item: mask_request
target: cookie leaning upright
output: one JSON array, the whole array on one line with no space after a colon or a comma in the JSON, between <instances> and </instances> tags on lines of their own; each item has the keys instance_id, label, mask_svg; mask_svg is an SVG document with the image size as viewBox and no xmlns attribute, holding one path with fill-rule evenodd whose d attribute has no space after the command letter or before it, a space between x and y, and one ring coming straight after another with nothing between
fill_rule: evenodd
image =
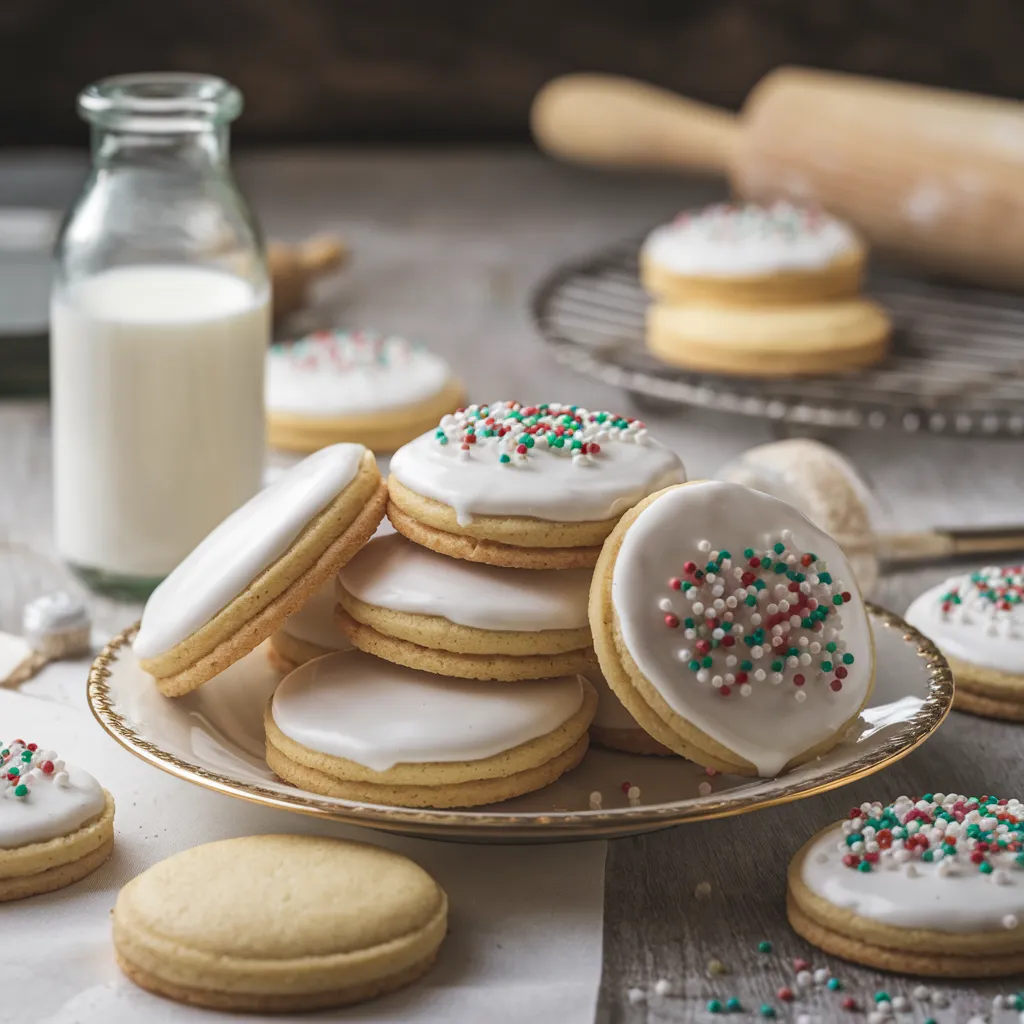
<instances>
[{"instance_id":1,"label":"cookie leaning upright","mask_svg":"<svg viewBox=\"0 0 1024 1024\"><path fill-rule=\"evenodd\" d=\"M90 774L59 759L55 753L18 739L0 748L0 902L19 899L59 889L82 879L104 863L112 851L114 839L114 800Z\"/></svg>"},{"instance_id":2,"label":"cookie leaning upright","mask_svg":"<svg viewBox=\"0 0 1024 1024\"><path fill-rule=\"evenodd\" d=\"M253 649L305 603L371 537L384 513L387 492L371 452L359 444L338 444L319 451L297 464L218 525L155 590L147 603L133 647L143 669L153 676L163 694L176 697L195 689Z\"/></svg>"},{"instance_id":3,"label":"cookie leaning upright","mask_svg":"<svg viewBox=\"0 0 1024 1024\"><path fill-rule=\"evenodd\" d=\"M821 754L836 745L866 703L874 683L874 654L870 623L845 558L837 543L787 503L740 485L703 480L672 487L647 498L623 517L602 549L590 594L590 619L597 653L608 684L640 725L663 745L705 766L743 775L772 776Z\"/></svg>"},{"instance_id":4,"label":"cookie leaning upright","mask_svg":"<svg viewBox=\"0 0 1024 1024\"><path fill-rule=\"evenodd\" d=\"M787 914L794 931L825 952L878 969L937 977L995 977L1024 971L1024 806L1018 800L930 793L917 801L903 795L891 804L866 803L852 809L848 818L811 838L795 855L788 870Z\"/></svg>"},{"instance_id":5,"label":"cookie leaning upright","mask_svg":"<svg viewBox=\"0 0 1024 1024\"><path fill-rule=\"evenodd\" d=\"M955 680L954 707L958 710L1009 721L1024 721L1024 565L1005 567L992 566L955 576L921 594L911 605L905 615L907 621L935 643L947 658Z\"/></svg>"},{"instance_id":6,"label":"cookie leaning upright","mask_svg":"<svg viewBox=\"0 0 1024 1024\"><path fill-rule=\"evenodd\" d=\"M439 426L399 449L391 459L388 516L398 531L417 543L453 557L500 566L536 569L593 567L602 544L622 514L647 494L686 478L681 461L672 451L649 437L641 420L554 403L530 406L514 402L499 402L488 405L474 405L442 419Z\"/></svg>"}]
</instances>

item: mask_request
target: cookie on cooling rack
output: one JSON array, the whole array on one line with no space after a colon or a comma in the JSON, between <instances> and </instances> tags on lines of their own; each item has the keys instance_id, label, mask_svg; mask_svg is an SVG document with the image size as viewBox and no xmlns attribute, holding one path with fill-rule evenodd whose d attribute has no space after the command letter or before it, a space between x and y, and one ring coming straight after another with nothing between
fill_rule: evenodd
<instances>
[{"instance_id":1,"label":"cookie on cooling rack","mask_svg":"<svg viewBox=\"0 0 1024 1024\"><path fill-rule=\"evenodd\" d=\"M306 791L353 800L410 807L468 807L505 800L546 786L579 763L588 747L587 731L598 701L592 685L578 676L515 683L456 680L399 666L358 651L349 651L308 662L284 679L265 711L267 763L280 777Z\"/></svg>"},{"instance_id":2,"label":"cookie on cooling rack","mask_svg":"<svg viewBox=\"0 0 1024 1024\"><path fill-rule=\"evenodd\" d=\"M865 803L851 810L848 818L813 837L794 857L788 871L787 910L790 923L798 934L825 952L873 968L900 973L957 978L994 977L1019 973L1024 965L1024 807L1018 800L930 793L917 801L903 795L891 804Z\"/></svg>"},{"instance_id":3,"label":"cookie on cooling rack","mask_svg":"<svg viewBox=\"0 0 1024 1024\"><path fill-rule=\"evenodd\" d=\"M647 494L686 478L681 460L675 453L649 436L643 422L633 418L554 403L531 406L516 402L474 405L441 419L439 426L396 451L390 464L388 517L398 531L419 544L448 556L500 566L534 569L586 568L594 565L601 545L622 514Z\"/></svg>"},{"instance_id":4,"label":"cookie on cooling rack","mask_svg":"<svg viewBox=\"0 0 1024 1024\"><path fill-rule=\"evenodd\" d=\"M660 743L702 765L735 774L773 776L826 752L840 740L868 700L874 681L874 649L869 621L846 558L836 543L789 504L755 490L725 482L703 481L674 486L644 499L621 519L602 549L591 592L590 619L601 667L613 691L641 726Z\"/></svg>"},{"instance_id":5,"label":"cookie on cooling rack","mask_svg":"<svg viewBox=\"0 0 1024 1024\"><path fill-rule=\"evenodd\" d=\"M0 902L24 898L62 888L89 875L108 859L114 844L114 800L87 771L65 764L55 752L17 739L0 747Z\"/></svg>"},{"instance_id":6,"label":"cookie on cooling rack","mask_svg":"<svg viewBox=\"0 0 1024 1024\"><path fill-rule=\"evenodd\" d=\"M331 579L339 568L371 537L383 517L387 492L371 452L359 444L339 444L318 451L291 468L217 526L155 590L146 604L133 648L143 670L153 676L162 694L175 697L192 691L255 648Z\"/></svg>"},{"instance_id":7,"label":"cookie on cooling rack","mask_svg":"<svg viewBox=\"0 0 1024 1024\"><path fill-rule=\"evenodd\" d=\"M339 573L337 589L337 626L357 648L395 663L435 673L461 678L508 681L557 677L586 671L595 664L586 606L592 573L586 569L534 570L495 567L446 557L396 534L371 540Z\"/></svg>"},{"instance_id":8,"label":"cookie on cooling rack","mask_svg":"<svg viewBox=\"0 0 1024 1024\"><path fill-rule=\"evenodd\" d=\"M464 390L443 358L402 338L367 331L321 330L295 342L274 344L268 351L266 367L266 397L268 440L272 447L308 452L339 442L357 442L379 451L391 451L429 429L442 415L454 411L464 400Z\"/></svg>"},{"instance_id":9,"label":"cookie on cooling rack","mask_svg":"<svg viewBox=\"0 0 1024 1024\"><path fill-rule=\"evenodd\" d=\"M1024 565L1007 567L992 566L951 577L919 596L906 611L905 619L936 644L947 659L955 679L954 708L987 717L1012 721L1024 721Z\"/></svg>"},{"instance_id":10,"label":"cookie on cooling rack","mask_svg":"<svg viewBox=\"0 0 1024 1024\"><path fill-rule=\"evenodd\" d=\"M729 305L803 304L858 296L867 256L866 245L849 225L816 207L801 207L781 199L768 205L720 203L697 211L684 211L672 222L655 229L644 242L640 258L642 284L651 295L671 303Z\"/></svg>"}]
</instances>

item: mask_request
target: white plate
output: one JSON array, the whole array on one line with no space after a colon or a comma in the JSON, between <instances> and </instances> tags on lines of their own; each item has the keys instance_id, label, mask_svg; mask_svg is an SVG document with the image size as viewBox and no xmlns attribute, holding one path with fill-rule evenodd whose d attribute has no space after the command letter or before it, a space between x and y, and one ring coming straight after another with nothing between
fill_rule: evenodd
<instances>
[{"instance_id":1,"label":"white plate","mask_svg":"<svg viewBox=\"0 0 1024 1024\"><path fill-rule=\"evenodd\" d=\"M114 640L96 660L89 677L89 702L97 718L112 736L139 757L196 784L258 803L386 830L433 837L478 841L541 841L596 838L638 833L690 821L742 813L823 792L873 773L917 747L937 728L950 708L953 690L949 667L934 646L895 615L869 606L877 651L877 680L873 698L848 736L827 755L775 779L753 779L723 775L712 776L684 759L628 755L592 747L579 767L545 789L499 804L465 810L429 810L366 804L305 793L277 779L264 762L263 708L280 679L261 647L192 694L175 700L163 697L137 663L130 646L135 626ZM631 806L622 791L624 781L641 788L640 805ZM603 793L603 810L589 810L589 797L594 790ZM700 796L698 786L709 781L713 792Z\"/></svg>"}]
</instances>

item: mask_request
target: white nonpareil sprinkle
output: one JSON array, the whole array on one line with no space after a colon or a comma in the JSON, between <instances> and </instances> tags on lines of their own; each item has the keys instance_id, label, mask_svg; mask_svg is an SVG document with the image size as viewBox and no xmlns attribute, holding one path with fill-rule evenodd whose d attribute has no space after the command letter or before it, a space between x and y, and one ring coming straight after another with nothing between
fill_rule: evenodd
<instances>
[{"instance_id":1,"label":"white nonpareil sprinkle","mask_svg":"<svg viewBox=\"0 0 1024 1024\"><path fill-rule=\"evenodd\" d=\"M635 1005L643 1002L646 998L645 992L641 988L633 987L628 990L627 995L628 1000L631 1004Z\"/></svg>"},{"instance_id":2,"label":"white nonpareil sprinkle","mask_svg":"<svg viewBox=\"0 0 1024 1024\"><path fill-rule=\"evenodd\" d=\"M815 983L821 985L826 984L830 977L830 969L823 967L815 970L813 975Z\"/></svg>"},{"instance_id":3,"label":"white nonpareil sprinkle","mask_svg":"<svg viewBox=\"0 0 1024 1024\"><path fill-rule=\"evenodd\" d=\"M931 993L931 989L927 986L922 984L914 987L912 994L915 1000L927 1000Z\"/></svg>"},{"instance_id":4,"label":"white nonpareil sprinkle","mask_svg":"<svg viewBox=\"0 0 1024 1024\"><path fill-rule=\"evenodd\" d=\"M666 979L662 978L657 980L655 984L654 989L657 995L662 996L669 995L672 989L671 983Z\"/></svg>"},{"instance_id":5,"label":"white nonpareil sprinkle","mask_svg":"<svg viewBox=\"0 0 1024 1024\"><path fill-rule=\"evenodd\" d=\"M706 782L701 782L698 787L698 793L703 796L709 795L712 791L712 787L710 783Z\"/></svg>"}]
</instances>

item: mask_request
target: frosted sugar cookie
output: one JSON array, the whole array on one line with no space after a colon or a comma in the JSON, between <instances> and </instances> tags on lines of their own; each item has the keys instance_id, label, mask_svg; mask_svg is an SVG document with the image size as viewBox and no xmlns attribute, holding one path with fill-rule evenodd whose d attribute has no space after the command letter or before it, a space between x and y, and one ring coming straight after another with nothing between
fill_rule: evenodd
<instances>
[{"instance_id":1,"label":"frosted sugar cookie","mask_svg":"<svg viewBox=\"0 0 1024 1024\"><path fill-rule=\"evenodd\" d=\"M935 793L916 801L902 795L893 804L865 803L851 810L848 818L813 837L794 857L788 871L787 913L796 932L826 952L870 967L902 973L949 977L991 977L1019 973L1024 965L1024 806L1018 800Z\"/></svg>"},{"instance_id":2,"label":"frosted sugar cookie","mask_svg":"<svg viewBox=\"0 0 1024 1024\"><path fill-rule=\"evenodd\" d=\"M735 305L793 304L856 296L859 292L866 259L866 247L850 226L816 207L800 207L782 200L769 204L719 204L694 212L683 212L671 223L657 228L648 236L641 250L641 269L644 286L651 295L670 302Z\"/></svg>"},{"instance_id":3,"label":"frosted sugar cookie","mask_svg":"<svg viewBox=\"0 0 1024 1024\"><path fill-rule=\"evenodd\" d=\"M442 419L439 426L394 453L390 466L388 515L395 528L415 542L449 556L501 566L538 569L590 567L595 563L599 548L621 514L650 492L686 479L679 456L649 437L642 421L555 403L530 406L514 402L500 402L489 405L474 405Z\"/></svg>"},{"instance_id":4,"label":"frosted sugar cookie","mask_svg":"<svg viewBox=\"0 0 1024 1024\"><path fill-rule=\"evenodd\" d=\"M335 609L337 602L334 579L330 579L297 611L290 615L270 637L267 648L268 659L280 671L286 673L309 660L323 655L351 648L351 643L335 621Z\"/></svg>"},{"instance_id":5,"label":"frosted sugar cookie","mask_svg":"<svg viewBox=\"0 0 1024 1024\"><path fill-rule=\"evenodd\" d=\"M269 444L278 448L309 452L336 442L358 442L376 450L391 451L433 426L443 414L452 412L463 400L465 394L444 359L399 337L363 331L321 330L296 342L274 344L268 351L266 367L266 399Z\"/></svg>"},{"instance_id":6,"label":"frosted sugar cookie","mask_svg":"<svg viewBox=\"0 0 1024 1024\"><path fill-rule=\"evenodd\" d=\"M700 303L654 303L647 312L647 348L665 363L691 370L740 376L779 377L835 374L872 365L886 358L891 328L889 318L877 304L861 298L822 302L809 302L798 305L748 306L723 306Z\"/></svg>"},{"instance_id":7,"label":"frosted sugar cookie","mask_svg":"<svg viewBox=\"0 0 1024 1024\"><path fill-rule=\"evenodd\" d=\"M64 763L54 752L17 739L0 747L0 902L14 900L59 889L81 879L96 870L110 855L114 839L114 800L89 773Z\"/></svg>"},{"instance_id":8,"label":"frosted sugar cookie","mask_svg":"<svg viewBox=\"0 0 1024 1024\"><path fill-rule=\"evenodd\" d=\"M237 1012L288 1013L349 1005L401 988L422 976L431 966L446 933L448 904L444 890L424 871L406 857L373 845L315 836L259 835L215 842L182 851L144 871L122 888L113 911L113 941L119 967L134 983L155 994L190 1005Z\"/></svg>"},{"instance_id":9,"label":"frosted sugar cookie","mask_svg":"<svg viewBox=\"0 0 1024 1024\"><path fill-rule=\"evenodd\" d=\"M296 465L218 525L157 588L147 602L133 647L143 669L154 677L166 696L178 696L193 690L253 649L305 603L371 537L383 515L387 493L371 452L357 444L338 444L317 452Z\"/></svg>"},{"instance_id":10,"label":"frosted sugar cookie","mask_svg":"<svg viewBox=\"0 0 1024 1024\"><path fill-rule=\"evenodd\" d=\"M597 709L589 730L591 742L606 748L635 754L672 756L674 752L660 743L643 730L608 685L598 669L587 670L586 677L594 687L598 695Z\"/></svg>"},{"instance_id":11,"label":"frosted sugar cookie","mask_svg":"<svg viewBox=\"0 0 1024 1024\"><path fill-rule=\"evenodd\" d=\"M870 695L874 679L874 653L869 621L846 560L837 544L790 505L740 485L705 480L673 487L649 497L625 515L604 546L595 572L590 601L590 619L601 667L613 691L643 728L662 744L704 766L743 775L773 776L831 749L853 723Z\"/></svg>"},{"instance_id":12,"label":"frosted sugar cookie","mask_svg":"<svg viewBox=\"0 0 1024 1024\"><path fill-rule=\"evenodd\" d=\"M1024 566L1000 567L993 566L955 576L919 596L906 612L905 619L934 642L947 658L955 680L954 708L997 719L1024 721Z\"/></svg>"},{"instance_id":13,"label":"frosted sugar cookie","mask_svg":"<svg viewBox=\"0 0 1024 1024\"><path fill-rule=\"evenodd\" d=\"M717 475L719 479L748 486L790 503L839 543L851 565L858 584L864 594L870 594L878 579L877 542L872 528L870 491L850 462L833 448L811 438L792 438L753 447L720 469Z\"/></svg>"},{"instance_id":14,"label":"frosted sugar cookie","mask_svg":"<svg viewBox=\"0 0 1024 1024\"><path fill-rule=\"evenodd\" d=\"M395 665L359 651L349 651L308 662L286 677L268 704L265 715L268 765L283 779L311 792L365 802L415 807L466 807L500 801L544 787L580 762L587 748L587 731L598 700L590 683L577 676L515 684L455 680Z\"/></svg>"},{"instance_id":15,"label":"frosted sugar cookie","mask_svg":"<svg viewBox=\"0 0 1024 1024\"><path fill-rule=\"evenodd\" d=\"M449 558L416 544L398 533L372 540L339 572L337 625L357 648L395 663L435 673L468 679L509 680L548 678L583 672L595 664L586 609L591 576L589 569L539 570L501 568Z\"/></svg>"}]
</instances>

